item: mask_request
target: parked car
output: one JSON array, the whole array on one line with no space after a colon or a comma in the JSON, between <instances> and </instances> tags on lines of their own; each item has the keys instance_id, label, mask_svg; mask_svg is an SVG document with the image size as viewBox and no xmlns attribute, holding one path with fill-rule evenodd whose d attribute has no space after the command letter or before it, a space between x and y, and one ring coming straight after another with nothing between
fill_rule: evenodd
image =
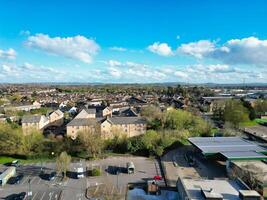
<instances>
[{"instance_id":1,"label":"parked car","mask_svg":"<svg viewBox=\"0 0 267 200\"><path fill-rule=\"evenodd\" d=\"M15 177L15 184L19 184L23 178L24 177L23 174L19 174L19 175Z\"/></svg>"},{"instance_id":2,"label":"parked car","mask_svg":"<svg viewBox=\"0 0 267 200\"><path fill-rule=\"evenodd\" d=\"M8 183L11 184L19 184L23 178L23 175L21 174L17 175L19 176L14 176L10 178L9 177Z\"/></svg>"},{"instance_id":3,"label":"parked car","mask_svg":"<svg viewBox=\"0 0 267 200\"><path fill-rule=\"evenodd\" d=\"M18 167L19 165L19 161L17 160L15 160L11 162L11 166Z\"/></svg>"},{"instance_id":4,"label":"parked car","mask_svg":"<svg viewBox=\"0 0 267 200\"><path fill-rule=\"evenodd\" d=\"M15 200L26 200L27 197L26 192L22 192L18 194L12 199Z\"/></svg>"},{"instance_id":5,"label":"parked car","mask_svg":"<svg viewBox=\"0 0 267 200\"><path fill-rule=\"evenodd\" d=\"M56 173L57 172L51 172L48 176L48 180L50 181L55 179Z\"/></svg>"}]
</instances>

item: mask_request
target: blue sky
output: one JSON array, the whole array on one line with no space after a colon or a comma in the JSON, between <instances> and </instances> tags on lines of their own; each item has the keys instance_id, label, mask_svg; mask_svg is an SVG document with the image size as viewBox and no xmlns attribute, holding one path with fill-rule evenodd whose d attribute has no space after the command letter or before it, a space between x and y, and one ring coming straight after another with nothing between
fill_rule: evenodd
<instances>
[{"instance_id":1,"label":"blue sky","mask_svg":"<svg viewBox=\"0 0 267 200\"><path fill-rule=\"evenodd\" d=\"M31 0L1 0L0 5L0 82L63 82L67 81L80 82L144 83L153 82L182 82L201 83L205 82L224 83L253 82L267 82L267 2L263 0L201 0L90 0L56 0L37 1Z\"/></svg>"}]
</instances>

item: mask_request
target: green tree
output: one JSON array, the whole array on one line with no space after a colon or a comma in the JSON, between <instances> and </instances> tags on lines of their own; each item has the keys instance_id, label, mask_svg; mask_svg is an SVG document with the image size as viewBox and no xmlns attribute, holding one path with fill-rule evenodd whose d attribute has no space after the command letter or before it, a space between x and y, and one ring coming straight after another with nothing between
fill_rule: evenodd
<instances>
[{"instance_id":1,"label":"green tree","mask_svg":"<svg viewBox=\"0 0 267 200\"><path fill-rule=\"evenodd\" d=\"M66 153L68 152L63 151L65 152L63 152L57 157L56 162L56 166L58 173L62 173L64 178L66 178L66 175L67 171L69 168L71 161L71 156Z\"/></svg>"},{"instance_id":2,"label":"green tree","mask_svg":"<svg viewBox=\"0 0 267 200\"><path fill-rule=\"evenodd\" d=\"M25 135L23 135L22 140L22 150L23 154L27 156L34 155L40 155L43 151L43 145L44 139L43 135L40 131L36 130L32 129L34 130L29 131L29 133Z\"/></svg>"},{"instance_id":3,"label":"green tree","mask_svg":"<svg viewBox=\"0 0 267 200\"><path fill-rule=\"evenodd\" d=\"M21 134L21 130L16 128L17 129L13 129L8 123L1 122L0 125L0 146L1 154L6 154L10 155L17 154L21 154L22 145L23 135Z\"/></svg>"},{"instance_id":4,"label":"green tree","mask_svg":"<svg viewBox=\"0 0 267 200\"><path fill-rule=\"evenodd\" d=\"M226 102L224 112L224 120L227 122L231 123L235 128L239 127L239 124L242 122L249 121L249 118L248 111L239 100L230 100Z\"/></svg>"},{"instance_id":5,"label":"green tree","mask_svg":"<svg viewBox=\"0 0 267 200\"><path fill-rule=\"evenodd\" d=\"M164 115L160 108L152 105L147 107L146 107L142 109L141 113L141 117L142 116L147 120L149 128L156 129L162 128L164 124Z\"/></svg>"},{"instance_id":6,"label":"green tree","mask_svg":"<svg viewBox=\"0 0 267 200\"><path fill-rule=\"evenodd\" d=\"M267 112L267 100L257 100L255 103L254 109L255 108L256 115L260 116L266 114Z\"/></svg>"},{"instance_id":7,"label":"green tree","mask_svg":"<svg viewBox=\"0 0 267 200\"><path fill-rule=\"evenodd\" d=\"M91 131L87 130L89 131L83 131L78 133L78 138L81 142L82 146L86 149L87 153L93 157L94 158L101 154L104 147L104 143L101 137L100 131Z\"/></svg>"}]
</instances>

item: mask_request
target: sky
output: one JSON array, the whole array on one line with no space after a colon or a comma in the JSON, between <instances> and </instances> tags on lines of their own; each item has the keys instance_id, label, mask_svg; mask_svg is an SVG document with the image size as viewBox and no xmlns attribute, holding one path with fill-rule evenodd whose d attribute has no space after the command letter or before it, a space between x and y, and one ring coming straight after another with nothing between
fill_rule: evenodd
<instances>
[{"instance_id":1,"label":"sky","mask_svg":"<svg viewBox=\"0 0 267 200\"><path fill-rule=\"evenodd\" d=\"M28 0L0 0L0 82L18 83L41 82L138 83L180 82L191 83L267 83L267 0L261 0L137 0L48 0L44 1Z\"/></svg>"}]
</instances>

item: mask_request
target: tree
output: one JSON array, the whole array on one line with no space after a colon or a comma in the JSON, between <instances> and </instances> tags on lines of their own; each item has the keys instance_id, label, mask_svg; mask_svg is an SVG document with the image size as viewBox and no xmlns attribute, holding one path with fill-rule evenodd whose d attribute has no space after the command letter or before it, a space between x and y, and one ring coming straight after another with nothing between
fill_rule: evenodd
<instances>
[{"instance_id":1,"label":"tree","mask_svg":"<svg viewBox=\"0 0 267 200\"><path fill-rule=\"evenodd\" d=\"M255 108L256 115L260 116L266 114L267 112L267 100L257 100L255 103L254 109Z\"/></svg>"},{"instance_id":2,"label":"tree","mask_svg":"<svg viewBox=\"0 0 267 200\"><path fill-rule=\"evenodd\" d=\"M27 156L35 154L39 154L41 153L43 149L43 145L44 139L43 135L40 131L33 129L28 132L28 134L24 135L23 134L22 141L22 152Z\"/></svg>"},{"instance_id":3,"label":"tree","mask_svg":"<svg viewBox=\"0 0 267 200\"><path fill-rule=\"evenodd\" d=\"M152 105L147 107L146 107L142 109L141 114L147 120L149 127L153 128L154 129L158 129L163 127L164 121L164 115L160 108Z\"/></svg>"},{"instance_id":4,"label":"tree","mask_svg":"<svg viewBox=\"0 0 267 200\"><path fill-rule=\"evenodd\" d=\"M59 156L56 161L56 165L58 173L62 173L64 177L65 179L66 177L67 170L69 169L69 168L71 161L71 156L66 153L68 152L63 151L65 152L62 152Z\"/></svg>"},{"instance_id":5,"label":"tree","mask_svg":"<svg viewBox=\"0 0 267 200\"><path fill-rule=\"evenodd\" d=\"M249 113L249 118L250 120L254 120L256 118L256 114L255 110L252 106L250 102L247 101L242 98L241 101L244 107L247 108L247 109Z\"/></svg>"},{"instance_id":6,"label":"tree","mask_svg":"<svg viewBox=\"0 0 267 200\"><path fill-rule=\"evenodd\" d=\"M82 145L86 150L88 154L95 158L102 153L102 152L104 145L103 141L101 137L100 131L96 131L89 130L85 131L82 131L78 133L78 139L81 141Z\"/></svg>"},{"instance_id":7,"label":"tree","mask_svg":"<svg viewBox=\"0 0 267 200\"><path fill-rule=\"evenodd\" d=\"M13 129L10 124L2 122L0 124L0 144L1 154L6 154L10 155L15 154L21 154L22 146L23 135L21 133L21 129L15 128L17 129Z\"/></svg>"},{"instance_id":8,"label":"tree","mask_svg":"<svg viewBox=\"0 0 267 200\"><path fill-rule=\"evenodd\" d=\"M241 101L237 100L230 100L226 102L224 112L224 119L226 122L230 122L235 128L237 128L241 122L249 121L249 119L248 110L242 105Z\"/></svg>"}]
</instances>

